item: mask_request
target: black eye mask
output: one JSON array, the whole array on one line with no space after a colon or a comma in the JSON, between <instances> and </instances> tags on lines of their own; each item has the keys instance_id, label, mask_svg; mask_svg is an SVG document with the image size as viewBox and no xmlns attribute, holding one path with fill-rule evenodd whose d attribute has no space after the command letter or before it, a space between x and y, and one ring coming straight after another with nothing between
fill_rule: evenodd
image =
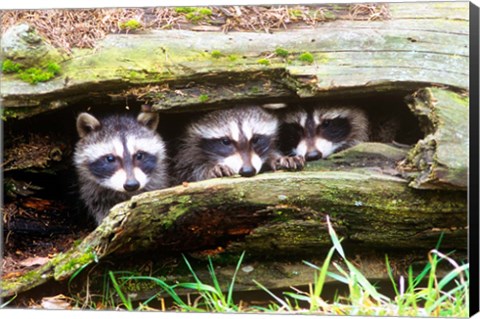
<instances>
[{"instance_id":1,"label":"black eye mask","mask_svg":"<svg viewBox=\"0 0 480 319\"><path fill-rule=\"evenodd\" d=\"M318 135L332 142L340 142L348 137L351 131L351 126L350 121L346 118L339 118L324 120L322 122L317 128L317 135Z\"/></svg>"},{"instance_id":2,"label":"black eye mask","mask_svg":"<svg viewBox=\"0 0 480 319\"><path fill-rule=\"evenodd\" d=\"M89 163L88 167L91 173L96 177L100 179L107 179L112 176L113 176L116 171L121 168L121 160L113 155L107 155L99 158L93 162Z\"/></svg>"},{"instance_id":3,"label":"black eye mask","mask_svg":"<svg viewBox=\"0 0 480 319\"><path fill-rule=\"evenodd\" d=\"M234 142L226 138L217 138L213 139L202 139L199 144L201 149L207 154L209 154L223 157L227 157L235 153L235 147Z\"/></svg>"},{"instance_id":4,"label":"black eye mask","mask_svg":"<svg viewBox=\"0 0 480 319\"><path fill-rule=\"evenodd\" d=\"M271 146L271 137L266 135L254 135L250 141L250 143L256 153L261 157L266 154L269 150Z\"/></svg>"}]
</instances>

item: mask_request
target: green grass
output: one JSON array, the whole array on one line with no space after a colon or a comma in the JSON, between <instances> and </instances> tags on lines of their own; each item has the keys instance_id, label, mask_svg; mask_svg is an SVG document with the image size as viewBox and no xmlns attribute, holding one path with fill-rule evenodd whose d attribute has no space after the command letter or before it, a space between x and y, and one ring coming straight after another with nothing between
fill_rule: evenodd
<instances>
[{"instance_id":1,"label":"green grass","mask_svg":"<svg viewBox=\"0 0 480 319\"><path fill-rule=\"evenodd\" d=\"M179 311L235 313L239 312L288 313L304 313L328 315L395 316L460 317L468 317L469 279L469 264L461 265L447 255L438 251L438 247L429 252L427 264L419 274L414 275L411 266L406 277L395 278L386 256L386 268L394 293L393 298L382 294L347 258L339 239L327 216L327 223L332 246L320 267L304 260L305 264L314 269L314 276L307 292L296 289L285 292L280 296L274 294L261 283L261 279L254 280L255 284L269 295L271 299L267 307L245 306L240 303L235 303L233 297L236 278L244 258L245 252L239 257L232 279L227 283L219 283L212 260L208 259L209 282L201 281L187 258L183 257L185 264L193 279L191 282L168 282L165 278L159 277L134 275L123 272L115 272L109 271L105 277L104 291L102 300L103 308L110 307L117 309L138 310L153 309L148 305L154 300L159 300L161 296L169 295L174 304L173 308L159 310ZM149 299L134 304L127 293L131 285L137 285L141 283L146 284L154 291ZM332 301L326 301L323 296L327 279L332 279L337 282L345 284L349 292L344 295L336 294ZM440 263L448 263L453 269L441 279L437 275L437 270ZM193 300L183 297L186 291L198 297ZM335 256L342 262L333 262Z\"/></svg>"},{"instance_id":2,"label":"green grass","mask_svg":"<svg viewBox=\"0 0 480 319\"><path fill-rule=\"evenodd\" d=\"M316 269L315 279L309 292L285 292L286 299L275 296L264 287L259 284L260 287L272 295L276 301L274 307L268 310L295 312L306 310L311 313L346 315L383 316L468 317L469 301L468 281L469 273L469 264L458 265L454 260L434 249L428 254L429 262L418 276L414 276L410 266L407 279L401 276L397 285L386 257L387 270L395 292L395 298L390 298L380 293L346 257L342 247L335 232L328 221L329 231L333 244L321 268L309 263L306 264ZM332 303L327 303L320 297L326 276L348 285L349 291L348 296L337 296ZM441 279L436 276L436 269L441 261L447 261L453 266L453 270ZM328 272L327 269L334 251L341 256L346 268L342 267L337 263L332 264L337 269L336 273ZM306 302L310 305L309 309L300 309L296 306L300 301ZM448 284L456 286L448 291L443 290ZM426 287L419 286L424 280L428 281Z\"/></svg>"}]
</instances>

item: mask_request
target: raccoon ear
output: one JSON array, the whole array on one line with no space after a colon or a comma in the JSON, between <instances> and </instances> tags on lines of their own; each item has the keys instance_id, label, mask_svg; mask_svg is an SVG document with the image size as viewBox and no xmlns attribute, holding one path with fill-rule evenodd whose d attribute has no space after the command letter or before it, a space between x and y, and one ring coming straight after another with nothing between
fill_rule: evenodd
<instances>
[{"instance_id":1,"label":"raccoon ear","mask_svg":"<svg viewBox=\"0 0 480 319\"><path fill-rule=\"evenodd\" d=\"M76 125L77 127L77 131L80 137L81 138L94 131L99 129L101 127L101 123L93 116L87 113L82 113L78 116Z\"/></svg>"},{"instance_id":2,"label":"raccoon ear","mask_svg":"<svg viewBox=\"0 0 480 319\"><path fill-rule=\"evenodd\" d=\"M154 112L142 112L137 116L137 121L141 124L154 131L157 129L159 122L159 117L158 113Z\"/></svg>"}]
</instances>

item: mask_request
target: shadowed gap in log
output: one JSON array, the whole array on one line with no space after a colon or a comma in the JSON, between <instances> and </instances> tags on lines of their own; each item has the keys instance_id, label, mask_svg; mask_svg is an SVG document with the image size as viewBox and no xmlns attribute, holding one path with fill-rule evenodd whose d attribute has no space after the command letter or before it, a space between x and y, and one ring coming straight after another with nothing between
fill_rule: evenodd
<instances>
[{"instance_id":1,"label":"shadowed gap in log","mask_svg":"<svg viewBox=\"0 0 480 319\"><path fill-rule=\"evenodd\" d=\"M59 242L72 242L93 229L94 225L77 199L76 178L72 163L73 148L78 138L75 128L75 118L81 111L88 111L100 116L116 112L137 114L143 102L130 96L120 97L113 94L82 100L68 108L50 112L21 120L9 119L5 124L5 160L4 164L6 197L5 202L5 229L7 254L19 249L40 250L44 247L58 246L58 250L66 249ZM417 119L408 109L404 101L405 92L400 91L353 99L311 98L302 100L289 98L283 102L300 104L305 103L339 105L353 105L363 108L367 111L372 125L372 141L390 142L394 140L399 143L412 145L422 136ZM206 249L241 239L258 225L251 217L237 219L238 225L230 225L222 230L221 222L226 217L213 210L208 212L198 212L189 223L185 223L183 227L198 227L198 236L182 242L175 250L196 247ZM184 127L201 113L196 111L174 112L161 112L159 132L166 141L171 155L175 152L176 139L181 135ZM278 102L278 100L261 99L244 103L257 103ZM228 104L211 105L212 108L229 106ZM389 137L382 136L384 131L388 131ZM181 240L173 236L169 237L173 241ZM71 240L65 241L65 236L72 236ZM203 229L195 225L207 225ZM216 232L215 236L208 236L212 232ZM169 236L165 236L167 246Z\"/></svg>"}]
</instances>

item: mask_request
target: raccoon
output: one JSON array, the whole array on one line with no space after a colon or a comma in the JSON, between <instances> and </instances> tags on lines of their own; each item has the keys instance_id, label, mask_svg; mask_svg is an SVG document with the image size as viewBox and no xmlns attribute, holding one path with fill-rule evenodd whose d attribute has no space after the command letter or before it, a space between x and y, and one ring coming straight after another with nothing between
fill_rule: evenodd
<instances>
[{"instance_id":1,"label":"raccoon","mask_svg":"<svg viewBox=\"0 0 480 319\"><path fill-rule=\"evenodd\" d=\"M74 162L78 177L80 198L99 225L112 206L142 192L168 187L169 182L167 172L166 154L164 142L156 132L159 120L158 114L154 113L141 112L136 118L124 115L113 115L100 120L87 113L81 113L77 119L76 126L80 139L76 145L74 155Z\"/></svg>"},{"instance_id":2,"label":"raccoon","mask_svg":"<svg viewBox=\"0 0 480 319\"><path fill-rule=\"evenodd\" d=\"M368 140L369 136L369 120L364 110L350 106L302 107L297 106L283 111L281 116L282 122L279 136L282 143L280 147L283 154L294 156L303 156L306 161L312 161L328 157L331 154Z\"/></svg>"},{"instance_id":3,"label":"raccoon","mask_svg":"<svg viewBox=\"0 0 480 319\"><path fill-rule=\"evenodd\" d=\"M262 170L291 169L295 170L303 168L303 159L299 157L292 157L282 156L277 148L277 138L279 123L277 117L258 106L244 106L214 111L203 116L188 126L185 134L180 143L180 148L174 159L174 173L177 183L188 181L195 181L238 174L244 177L254 176Z\"/></svg>"}]
</instances>

